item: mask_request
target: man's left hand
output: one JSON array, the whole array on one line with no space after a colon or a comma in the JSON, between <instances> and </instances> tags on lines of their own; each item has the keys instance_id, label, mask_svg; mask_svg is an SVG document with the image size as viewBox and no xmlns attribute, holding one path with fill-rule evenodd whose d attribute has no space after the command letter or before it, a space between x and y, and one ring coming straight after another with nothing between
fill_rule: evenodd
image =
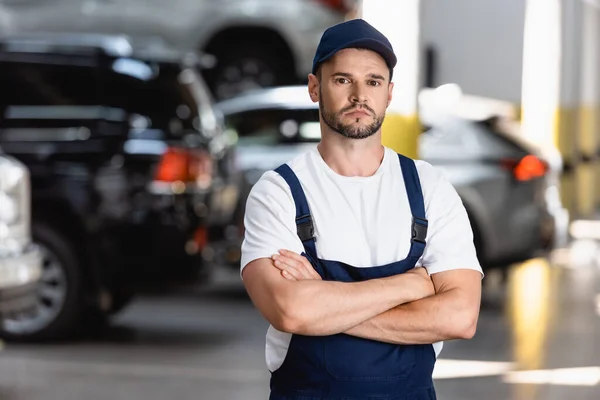
<instances>
[{"instance_id":1,"label":"man's left hand","mask_svg":"<svg viewBox=\"0 0 600 400\"><path fill-rule=\"evenodd\" d=\"M307 258L296 253L286 250L280 250L280 254L272 256L274 266L280 270L284 278L294 281L307 280L322 280L321 276L317 273Z\"/></svg>"}]
</instances>

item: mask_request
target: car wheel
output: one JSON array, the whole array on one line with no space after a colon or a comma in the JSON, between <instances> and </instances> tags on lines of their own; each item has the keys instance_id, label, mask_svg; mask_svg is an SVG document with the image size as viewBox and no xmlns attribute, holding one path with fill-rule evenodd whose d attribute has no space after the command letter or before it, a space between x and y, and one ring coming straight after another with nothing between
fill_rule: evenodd
<instances>
[{"instance_id":1,"label":"car wheel","mask_svg":"<svg viewBox=\"0 0 600 400\"><path fill-rule=\"evenodd\" d=\"M245 91L288 84L292 83L294 79L294 68L291 60L277 54L276 49L264 48L264 44L249 42L242 42L233 47L228 46L222 51L216 53L217 64L214 68L206 72L206 80L214 96L218 101L233 97Z\"/></svg>"},{"instance_id":2,"label":"car wheel","mask_svg":"<svg viewBox=\"0 0 600 400\"><path fill-rule=\"evenodd\" d=\"M5 322L0 332L2 337L7 340L22 341L36 341L65 338L71 335L74 331L83 306L82 276L77 256L72 244L61 232L46 224L33 223L32 228L33 240L39 247L42 254L43 270L38 290L37 306L29 313L12 317Z\"/></svg>"}]
</instances>

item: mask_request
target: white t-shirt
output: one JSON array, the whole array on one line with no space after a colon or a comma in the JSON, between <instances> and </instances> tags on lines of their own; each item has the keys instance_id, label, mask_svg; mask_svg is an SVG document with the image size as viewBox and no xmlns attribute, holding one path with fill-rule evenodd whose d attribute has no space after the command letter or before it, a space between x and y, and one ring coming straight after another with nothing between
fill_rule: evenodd
<instances>
[{"instance_id":1,"label":"white t-shirt","mask_svg":"<svg viewBox=\"0 0 600 400\"><path fill-rule=\"evenodd\" d=\"M412 216L397 154L386 147L382 163L374 175L367 177L345 177L334 172L324 161L316 148L298 156L288 163L301 183L309 205L315 229L317 255L320 259L335 260L357 267L379 266L406 259L410 248ZM428 228L426 249L417 266L425 266L429 274L455 269L471 269L481 271L474 247L472 232L467 215L461 200L453 187L441 172L426 162L415 160L423 192ZM270 257L282 248L301 253L305 250L296 232L296 208L289 186L279 174L268 170L252 189L247 201L245 220L245 236L242 246L241 268L256 259ZM292 335L278 331L270 325L266 338L266 362L270 371L278 370L285 358ZM437 355L441 350L442 342L433 344Z\"/></svg>"}]
</instances>

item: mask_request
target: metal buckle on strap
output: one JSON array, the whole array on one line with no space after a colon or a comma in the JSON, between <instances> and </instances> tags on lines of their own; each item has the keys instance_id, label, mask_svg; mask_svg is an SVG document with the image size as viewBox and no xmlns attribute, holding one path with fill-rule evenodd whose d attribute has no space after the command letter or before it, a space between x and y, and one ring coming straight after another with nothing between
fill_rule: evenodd
<instances>
[{"instance_id":1,"label":"metal buckle on strap","mask_svg":"<svg viewBox=\"0 0 600 400\"><path fill-rule=\"evenodd\" d=\"M311 215L307 214L296 218L297 231L297 235L298 235L301 241L314 240L314 227Z\"/></svg>"},{"instance_id":2,"label":"metal buckle on strap","mask_svg":"<svg viewBox=\"0 0 600 400\"><path fill-rule=\"evenodd\" d=\"M413 219L411 231L412 240L421 243L426 244L426 240L428 228L428 221L429 220L413 216Z\"/></svg>"}]
</instances>

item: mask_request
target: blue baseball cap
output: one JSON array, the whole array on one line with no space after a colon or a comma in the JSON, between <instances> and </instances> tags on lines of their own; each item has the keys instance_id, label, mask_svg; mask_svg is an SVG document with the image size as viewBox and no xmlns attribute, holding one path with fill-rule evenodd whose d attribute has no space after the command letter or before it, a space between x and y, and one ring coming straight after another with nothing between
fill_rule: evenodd
<instances>
[{"instance_id":1,"label":"blue baseball cap","mask_svg":"<svg viewBox=\"0 0 600 400\"><path fill-rule=\"evenodd\" d=\"M330 58L340 50L348 48L362 48L374 51L382 56L391 71L397 63L397 59L390 42L384 35L363 19L354 19L334 25L329 28L323 33L314 58L312 72L314 75L319 65Z\"/></svg>"}]
</instances>

